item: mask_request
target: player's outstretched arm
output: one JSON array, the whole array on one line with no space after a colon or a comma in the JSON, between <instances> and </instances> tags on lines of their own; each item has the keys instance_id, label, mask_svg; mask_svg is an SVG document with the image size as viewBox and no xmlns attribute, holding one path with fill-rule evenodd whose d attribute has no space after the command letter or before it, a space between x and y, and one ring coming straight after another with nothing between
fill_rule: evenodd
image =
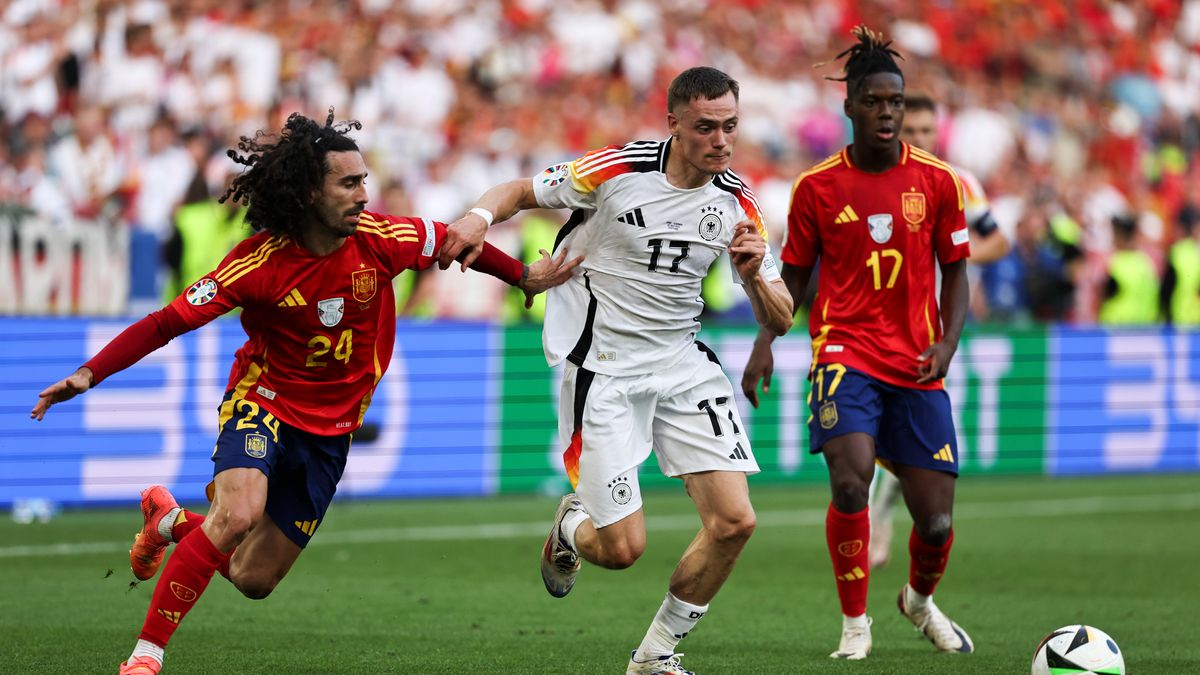
<instances>
[{"instance_id":1,"label":"player's outstretched arm","mask_svg":"<svg viewBox=\"0 0 1200 675\"><path fill-rule=\"evenodd\" d=\"M964 325L968 307L969 291L965 259L941 265L943 277L940 304L943 333L941 340L927 348L918 358L918 383L923 384L942 379L946 376L950 362L957 349Z\"/></svg>"},{"instance_id":2,"label":"player's outstretched arm","mask_svg":"<svg viewBox=\"0 0 1200 675\"><path fill-rule=\"evenodd\" d=\"M461 268L464 272L483 251L483 243L488 227L494 222L502 222L521 210L536 208L538 204L533 189L532 179L524 178L500 184L486 191L466 214L448 226L446 239L439 254L439 268L445 270L457 259L463 264Z\"/></svg>"},{"instance_id":3,"label":"player's outstretched arm","mask_svg":"<svg viewBox=\"0 0 1200 675\"><path fill-rule=\"evenodd\" d=\"M758 389L760 380L763 393L769 392L773 367L773 356L771 350L771 344L778 335L760 327L742 377L741 385L743 393L752 406L757 407L759 402ZM812 273L812 266L797 267L784 263L781 269L781 279L789 294L792 308L799 307L806 293L808 281Z\"/></svg>"},{"instance_id":4,"label":"player's outstretched arm","mask_svg":"<svg viewBox=\"0 0 1200 675\"><path fill-rule=\"evenodd\" d=\"M525 293L525 309L531 308L536 295L548 289L566 282L572 276L573 270L584 260L583 256L579 256L567 261L568 252L564 249L558 255L552 257L550 253L544 249L539 250L542 258L533 264L526 266L521 281L518 285Z\"/></svg>"},{"instance_id":5,"label":"player's outstretched arm","mask_svg":"<svg viewBox=\"0 0 1200 675\"><path fill-rule=\"evenodd\" d=\"M93 383L93 374L89 367L82 366L71 375L49 386L39 393L39 398L31 412L31 418L41 421L51 406L58 403L66 401L89 390Z\"/></svg>"}]
</instances>

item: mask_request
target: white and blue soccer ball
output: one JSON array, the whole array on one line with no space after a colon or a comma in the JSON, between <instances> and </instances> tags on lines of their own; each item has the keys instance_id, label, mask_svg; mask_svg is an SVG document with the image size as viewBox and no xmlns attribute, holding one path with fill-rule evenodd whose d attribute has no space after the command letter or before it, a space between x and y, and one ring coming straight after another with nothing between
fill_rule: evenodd
<instances>
[{"instance_id":1,"label":"white and blue soccer ball","mask_svg":"<svg viewBox=\"0 0 1200 675\"><path fill-rule=\"evenodd\" d=\"M1057 629L1042 639L1035 653L1030 675L1064 675L1069 674L1092 675L1125 675L1125 666L1122 652L1114 640L1101 630L1087 625L1071 625Z\"/></svg>"}]
</instances>

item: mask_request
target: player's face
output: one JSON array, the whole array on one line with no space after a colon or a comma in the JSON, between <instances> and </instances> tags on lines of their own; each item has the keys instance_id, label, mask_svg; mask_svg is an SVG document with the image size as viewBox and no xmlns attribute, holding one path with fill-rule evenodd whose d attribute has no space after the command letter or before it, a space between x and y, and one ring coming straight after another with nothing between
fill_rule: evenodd
<instances>
[{"instance_id":1,"label":"player's face","mask_svg":"<svg viewBox=\"0 0 1200 675\"><path fill-rule=\"evenodd\" d=\"M937 139L935 113L931 110L919 109L917 110L909 110L904 113L901 134L902 140L927 152L933 153L935 148Z\"/></svg>"},{"instance_id":2,"label":"player's face","mask_svg":"<svg viewBox=\"0 0 1200 675\"><path fill-rule=\"evenodd\" d=\"M325 176L323 186L314 203L318 220L338 237L347 237L355 232L359 216L369 200L365 184L367 172L364 160L358 151L328 152L326 159L329 169Z\"/></svg>"},{"instance_id":3,"label":"player's face","mask_svg":"<svg viewBox=\"0 0 1200 675\"><path fill-rule=\"evenodd\" d=\"M686 162L702 173L713 175L720 174L729 168L738 132L738 103L731 91L713 100L698 98L680 106L673 112L668 112L668 122L672 134L678 142L677 150L681 151Z\"/></svg>"},{"instance_id":4,"label":"player's face","mask_svg":"<svg viewBox=\"0 0 1200 675\"><path fill-rule=\"evenodd\" d=\"M900 75L879 71L866 77L852 96L846 99L844 105L845 114L852 122L854 143L872 151L893 152L899 141L898 135L904 120L904 83Z\"/></svg>"}]
</instances>

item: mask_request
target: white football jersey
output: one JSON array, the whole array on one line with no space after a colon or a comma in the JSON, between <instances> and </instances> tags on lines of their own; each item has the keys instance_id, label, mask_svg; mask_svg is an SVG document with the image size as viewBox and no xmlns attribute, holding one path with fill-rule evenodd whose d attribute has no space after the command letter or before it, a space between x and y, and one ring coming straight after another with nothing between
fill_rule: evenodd
<instances>
[{"instance_id":1,"label":"white football jersey","mask_svg":"<svg viewBox=\"0 0 1200 675\"><path fill-rule=\"evenodd\" d=\"M639 374L673 366L694 344L702 308L701 285L711 265L726 252L738 223L752 220L765 240L766 230L752 191L730 170L718 175L700 188L682 189L672 186L665 176L670 141L638 141L593 151L576 160L551 167L533 179L535 197L541 207L574 211L556 238L555 250L569 249L570 256L585 255L585 259L569 282L548 291L543 344L548 362L554 366L565 359L594 372L611 375ZM769 248L759 272L768 281L780 278Z\"/></svg>"}]
</instances>

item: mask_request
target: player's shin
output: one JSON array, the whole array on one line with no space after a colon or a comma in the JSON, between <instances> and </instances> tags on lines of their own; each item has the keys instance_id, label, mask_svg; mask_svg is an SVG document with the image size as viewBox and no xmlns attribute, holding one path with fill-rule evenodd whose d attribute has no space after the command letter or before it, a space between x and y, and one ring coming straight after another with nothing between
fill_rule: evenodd
<instances>
[{"instance_id":1,"label":"player's shin","mask_svg":"<svg viewBox=\"0 0 1200 675\"><path fill-rule=\"evenodd\" d=\"M206 516L186 510L181 510L175 520L171 530L171 540L179 542L194 530L200 529L206 519ZM230 579L229 566L233 551L223 557L217 571L226 579Z\"/></svg>"},{"instance_id":2,"label":"player's shin","mask_svg":"<svg viewBox=\"0 0 1200 675\"><path fill-rule=\"evenodd\" d=\"M952 528L944 544L940 546L933 546L921 540L914 526L910 535L909 544L909 550L911 558L909 584L913 591L920 597L926 598L932 595L945 570L954 537Z\"/></svg>"},{"instance_id":3,"label":"player's shin","mask_svg":"<svg viewBox=\"0 0 1200 675\"><path fill-rule=\"evenodd\" d=\"M227 562L230 554L223 554L215 547L203 530L196 529L182 539L167 562L156 586L139 639L161 647L166 646L176 628L204 591L215 572Z\"/></svg>"},{"instance_id":4,"label":"player's shin","mask_svg":"<svg viewBox=\"0 0 1200 675\"><path fill-rule=\"evenodd\" d=\"M865 614L869 578L868 547L870 532L868 508L849 514L839 512L831 502L827 512L826 527L827 542L837 582L837 589L843 615L847 617L857 617Z\"/></svg>"},{"instance_id":5,"label":"player's shin","mask_svg":"<svg viewBox=\"0 0 1200 675\"><path fill-rule=\"evenodd\" d=\"M708 610L708 605L694 605L676 598L672 593L668 592L634 657L639 662L649 661L662 656L674 654L676 646L689 633Z\"/></svg>"}]
</instances>

